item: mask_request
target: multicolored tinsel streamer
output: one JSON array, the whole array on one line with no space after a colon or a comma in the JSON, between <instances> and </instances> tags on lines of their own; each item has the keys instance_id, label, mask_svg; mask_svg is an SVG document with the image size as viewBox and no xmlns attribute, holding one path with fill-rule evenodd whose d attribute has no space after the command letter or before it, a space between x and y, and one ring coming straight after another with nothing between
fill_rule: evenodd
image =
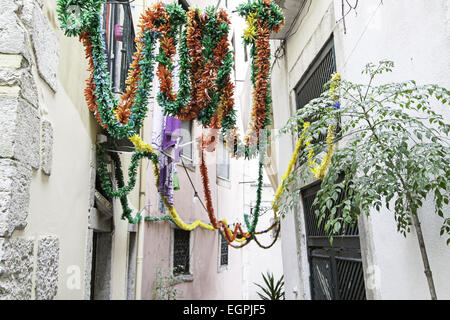
<instances>
[{"instance_id":1,"label":"multicolored tinsel streamer","mask_svg":"<svg viewBox=\"0 0 450 320\"><path fill-rule=\"evenodd\" d=\"M99 146L99 173L103 187L109 196L121 198L123 217L132 222L140 221L140 217L132 218L127 199L127 195L135 184L138 162L145 157L151 160L154 166L154 176L159 180L158 157L151 147L145 144L137 135L147 112L147 103L154 72L154 61L158 61L157 74L160 85L158 101L163 107L165 113L183 119L197 119L207 128L228 130L226 136L233 144L233 155L237 155L240 142L236 133L233 94L234 87L230 75L233 63L232 53L228 45L229 20L225 11L208 8L204 14L199 9L191 9L186 16L181 6L174 4L163 4L159 2L149 9L141 16L139 26L140 30L135 41L137 47L126 83L127 87L119 103L111 89L111 83L108 71L104 37L101 27L101 8L106 0L58 0L58 17L67 36L79 36L85 47L90 72L85 93L88 106L101 126L115 139L129 138L136 146L129 170L129 184L125 186L118 154L111 154L115 167L115 174L118 190L112 190L106 166L104 150ZM272 31L277 32L284 21L280 8L271 0L256 0L237 8L240 14L247 17L247 21L252 29L247 33L246 40L251 45L253 94L254 104L250 134L246 136L243 155L249 158L251 146L256 146L260 139L260 133L270 123L269 119L271 100L268 62L270 58L269 36ZM254 236L265 232L255 232L259 210L255 214L252 223L245 217L249 232L244 233L240 226L231 233L225 221L217 222L214 217L214 208L209 200L208 213L217 228L220 224L222 233L230 244L234 241L244 242L241 247L247 245ZM180 87L176 95L173 91L173 59L177 51L177 33L187 20L187 24L182 34L180 44ZM183 222L166 198L162 197L173 221L185 230L192 230L198 226L211 230L218 229L213 226L197 221L189 225ZM217 142L217 132L206 139L202 139L202 153L206 144ZM205 187L208 183L206 165L203 161L202 175ZM155 44L159 40L160 46L158 57L154 56ZM79 8L78 16L73 16L73 5ZM259 189L262 184L262 163L260 168ZM207 187L204 198L208 198ZM275 227L276 221L268 230Z\"/></svg>"}]
</instances>

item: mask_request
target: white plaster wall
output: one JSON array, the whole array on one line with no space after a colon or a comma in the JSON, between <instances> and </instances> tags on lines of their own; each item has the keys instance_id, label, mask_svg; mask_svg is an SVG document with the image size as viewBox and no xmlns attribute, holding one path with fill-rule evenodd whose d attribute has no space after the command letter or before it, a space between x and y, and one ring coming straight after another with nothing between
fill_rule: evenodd
<instances>
[{"instance_id":1,"label":"white plaster wall","mask_svg":"<svg viewBox=\"0 0 450 320\"><path fill-rule=\"evenodd\" d=\"M363 81L361 70L367 62L376 62L383 59L395 61L394 72L380 78L379 82L415 80L420 84L435 83L450 88L450 60L450 3L445 0L385 0L382 5L378 0L371 0L360 3L357 16L351 14L346 18L347 34L343 35L342 24L336 32L342 45L338 53L338 70L342 73L343 77L353 81ZM405 239L397 233L392 213L385 209L380 213L373 212L369 222L372 228L374 252L374 271L378 270L378 294L381 299L429 299L429 294L418 245L414 231ZM428 200L420 211L420 217L435 283L438 299L450 299L450 275L448 267L450 263L450 249L445 243L446 238L439 236L442 219L435 214L432 202ZM444 113L448 122L450 115L448 107L436 106L435 111ZM448 217L450 212L447 208L444 214ZM341 1L335 1L336 7ZM336 13L336 21L340 14Z\"/></svg>"},{"instance_id":2,"label":"white plaster wall","mask_svg":"<svg viewBox=\"0 0 450 320\"><path fill-rule=\"evenodd\" d=\"M254 241L243 249L244 260L244 274L243 299L258 300L260 299L257 293L262 291L255 283L265 286L262 274L269 272L273 274L276 281L283 275L283 270L281 246L281 237L277 241L270 249L263 249L257 245ZM255 207L257 186L256 182L258 175L258 161L254 159L244 164L244 172L242 181L247 182L253 181L255 183L246 183L243 185L244 213L250 214L250 206ZM268 207L271 207L274 196L274 191L269 182L267 175L264 173L264 184L262 192L262 197L261 206L263 210ZM270 226L273 218L273 210L263 211L261 216L259 217L257 231L264 230ZM261 244L266 246L272 243L274 235L270 232L258 236L258 240Z\"/></svg>"},{"instance_id":3,"label":"white plaster wall","mask_svg":"<svg viewBox=\"0 0 450 320\"><path fill-rule=\"evenodd\" d=\"M52 174L48 176L44 175L41 170L34 171L30 192L30 213L27 220L29 224L24 231L16 232L15 236L33 237L37 239L41 235L53 234L59 237L60 245L60 256L58 292L56 298L71 299L82 299L82 288L84 272L85 235L87 231L89 183L90 140L74 108L61 88L53 98L43 87L39 86L46 102L49 112L48 118L52 121L55 135L54 136ZM66 283L71 274L66 273L71 265L80 270L80 288L69 289Z\"/></svg>"}]
</instances>

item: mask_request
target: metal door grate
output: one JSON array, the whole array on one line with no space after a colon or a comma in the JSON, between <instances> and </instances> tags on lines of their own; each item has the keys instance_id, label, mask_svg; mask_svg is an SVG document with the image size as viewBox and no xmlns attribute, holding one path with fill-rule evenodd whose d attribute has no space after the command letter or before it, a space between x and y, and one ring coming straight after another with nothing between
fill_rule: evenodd
<instances>
[{"instance_id":1,"label":"metal door grate","mask_svg":"<svg viewBox=\"0 0 450 320\"><path fill-rule=\"evenodd\" d=\"M315 214L315 210L313 203L318 191L320 190L320 183L316 183L302 191L303 204L305 220L305 225L307 237L307 249L310 266L311 280L310 278L312 299L315 300L366 300L363 269L362 264L360 247L359 232L357 225L347 227L341 231L339 236L334 237L333 245L330 244L329 238L324 229L324 221L318 227L318 220ZM337 215L341 214L338 209Z\"/></svg>"}]
</instances>

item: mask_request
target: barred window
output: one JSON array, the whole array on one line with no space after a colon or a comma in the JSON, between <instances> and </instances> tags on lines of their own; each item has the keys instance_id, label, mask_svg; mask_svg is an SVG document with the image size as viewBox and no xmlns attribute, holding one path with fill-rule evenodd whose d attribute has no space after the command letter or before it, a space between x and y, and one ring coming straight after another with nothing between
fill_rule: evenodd
<instances>
[{"instance_id":1,"label":"barred window","mask_svg":"<svg viewBox=\"0 0 450 320\"><path fill-rule=\"evenodd\" d=\"M336 72L336 61L333 37L324 46L316 57L295 88L297 110L302 108L312 100L318 98L325 90L324 86L330 79L332 74ZM313 143L327 140L325 135L320 135L318 140ZM308 121L313 122L313 118Z\"/></svg>"},{"instance_id":2,"label":"barred window","mask_svg":"<svg viewBox=\"0 0 450 320\"><path fill-rule=\"evenodd\" d=\"M229 246L228 243L225 238L221 235L220 236L221 241L220 248L220 266L224 266L228 265L228 250Z\"/></svg>"},{"instance_id":3,"label":"barred window","mask_svg":"<svg viewBox=\"0 0 450 320\"><path fill-rule=\"evenodd\" d=\"M186 274L190 274L190 232L178 229L174 229L174 233L173 256L173 261L174 275Z\"/></svg>"},{"instance_id":4,"label":"barred window","mask_svg":"<svg viewBox=\"0 0 450 320\"><path fill-rule=\"evenodd\" d=\"M301 109L313 99L318 98L324 91L324 85L330 80L331 76L336 70L336 59L335 57L334 42L331 38L324 46L295 88L296 95L297 109Z\"/></svg>"}]
</instances>

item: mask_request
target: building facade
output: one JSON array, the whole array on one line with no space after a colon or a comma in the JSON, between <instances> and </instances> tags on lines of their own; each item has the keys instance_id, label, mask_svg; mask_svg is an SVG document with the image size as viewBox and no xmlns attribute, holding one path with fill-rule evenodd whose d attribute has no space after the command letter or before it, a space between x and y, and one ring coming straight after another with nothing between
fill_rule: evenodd
<instances>
[{"instance_id":1,"label":"building facade","mask_svg":"<svg viewBox=\"0 0 450 320\"><path fill-rule=\"evenodd\" d=\"M279 56L273 64L272 79L275 111L273 115L275 129L281 129L297 109L322 93L322 85L328 81L332 73L337 72L345 79L356 82L365 81L361 72L367 63L391 59L395 64L394 72L383 76L381 82L414 80L421 84L435 83L448 89L450 69L448 54L450 47L450 7L447 1L370 1L346 3L338 0L298 1L278 1L287 16L287 24L279 35L273 35L272 48ZM406 238L397 232L393 214L385 208L366 217L361 217L357 228L348 235L354 240L342 245L352 254L345 255L319 241L323 234L313 232L314 218L310 209L312 200L320 187L320 181L310 181L303 185L298 208L282 219L282 247L283 263L286 285L286 298L291 299L429 299L429 292L416 236L413 229ZM446 239L439 236L442 219L433 213L433 205L431 201L424 204L419 212L438 297L445 300L450 294L448 266L450 260L450 253L445 243ZM277 165L268 169L276 172L278 181L288 165L289 157L284 156L293 152L295 138L288 134L277 140L273 153L273 162ZM448 110L436 105L435 111L443 114L447 122L450 115ZM358 6L352 9L349 4ZM330 252L337 253L334 258Z\"/></svg>"},{"instance_id":2,"label":"building facade","mask_svg":"<svg viewBox=\"0 0 450 320\"><path fill-rule=\"evenodd\" d=\"M183 231L172 223L151 222L142 225L143 245L144 250L138 258L138 263L142 260L143 276L142 274L141 294L142 300L155 298L155 291L162 274L173 275L174 289L178 290L180 299L242 299L243 264L242 251L229 246L219 233L203 229L199 227L192 231ZM187 224L198 220L210 223L204 204L202 179L199 166L200 158L197 148L197 143L191 143L202 134L202 127L194 121L182 121L181 160L177 165L177 170L180 189L174 192L174 205L182 218ZM210 181L211 194L217 220L227 219L230 226L242 217L243 207L243 187L240 183L242 176L242 160L231 159L221 141L215 152L206 152L206 160ZM146 203L150 217L159 217L168 213L159 206L160 200L154 182L153 172L149 171L146 177ZM179 1L185 8L189 6L204 9L208 6L230 10L231 6L226 1ZM151 140L152 128L152 114L150 113L145 129L147 142ZM234 33L234 25L230 33L230 42ZM151 5L154 1L146 1L144 5ZM184 266L181 271L175 269L180 265ZM235 79L235 73L231 76Z\"/></svg>"},{"instance_id":3,"label":"building facade","mask_svg":"<svg viewBox=\"0 0 450 320\"><path fill-rule=\"evenodd\" d=\"M84 51L78 39L66 37L59 28L55 1L25 1L1 0L0 54L2 115L0 123L3 132L0 138L1 203L0 218L0 263L2 271L0 278L0 299L125 299L127 294L129 261L128 244L133 228L120 219L120 207L116 201L111 201L103 197L96 186L96 168L95 147L98 135L101 131L90 113L84 100L84 81L88 76ZM129 197L135 208L139 207L138 192ZM121 157L126 163L128 155Z\"/></svg>"}]
</instances>

